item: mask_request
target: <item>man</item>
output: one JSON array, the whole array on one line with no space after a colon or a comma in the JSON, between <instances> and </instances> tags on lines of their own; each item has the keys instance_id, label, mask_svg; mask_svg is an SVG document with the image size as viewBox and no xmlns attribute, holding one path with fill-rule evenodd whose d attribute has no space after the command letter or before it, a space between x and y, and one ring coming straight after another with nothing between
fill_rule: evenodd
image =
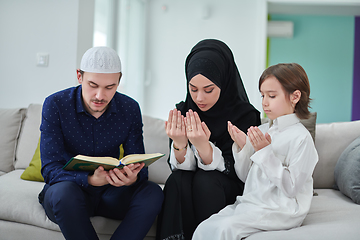
<instances>
[{"instance_id":1,"label":"man","mask_svg":"<svg viewBox=\"0 0 360 240\"><path fill-rule=\"evenodd\" d=\"M58 224L65 238L78 240L91 239L99 239L90 221L90 216L102 216L122 220L111 239L134 239L139 240L145 237L161 207L163 199L163 193L158 185L147 180L148 176L147 168L143 168L144 164L133 164L120 170L116 169L107 171L100 167L92 173L83 171L67 171L62 169L69 159L79 154L90 156L108 156L119 158L121 145L125 155L136 153L144 153L141 112L138 103L128 96L121 94L117 91L121 76L121 63L117 54L113 49L105 47L94 47L85 52L81 61L81 65L77 72L79 86L66 89L51 95L45 99L42 112L40 152L41 152L42 174L46 183L43 190L39 195L39 200L50 220Z\"/></svg>"}]
</instances>

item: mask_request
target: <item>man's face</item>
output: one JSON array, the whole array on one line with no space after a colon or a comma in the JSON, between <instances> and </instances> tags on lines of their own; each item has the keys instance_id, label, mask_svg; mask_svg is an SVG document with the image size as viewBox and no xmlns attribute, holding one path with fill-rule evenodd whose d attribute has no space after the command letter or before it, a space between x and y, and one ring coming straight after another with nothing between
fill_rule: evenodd
<instances>
[{"instance_id":1,"label":"man's face","mask_svg":"<svg viewBox=\"0 0 360 240\"><path fill-rule=\"evenodd\" d=\"M78 70L77 73L78 82L82 85L82 99L85 107L88 112L96 118L100 117L107 108L109 103L115 94L118 86L121 73L96 73L84 72L82 77L80 72Z\"/></svg>"}]
</instances>

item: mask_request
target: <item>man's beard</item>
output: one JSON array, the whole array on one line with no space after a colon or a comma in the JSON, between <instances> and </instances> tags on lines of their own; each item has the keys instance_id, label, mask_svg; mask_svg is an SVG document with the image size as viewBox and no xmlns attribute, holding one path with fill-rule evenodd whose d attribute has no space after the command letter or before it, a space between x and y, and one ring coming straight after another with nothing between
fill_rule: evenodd
<instances>
[{"instance_id":1,"label":"man's beard","mask_svg":"<svg viewBox=\"0 0 360 240\"><path fill-rule=\"evenodd\" d=\"M88 107L91 111L96 112L103 112L107 109L108 105L107 103L106 106L102 109L100 110L95 110L91 108L90 104L88 104ZM91 99L91 102L98 103L106 103L108 102L104 100Z\"/></svg>"}]
</instances>

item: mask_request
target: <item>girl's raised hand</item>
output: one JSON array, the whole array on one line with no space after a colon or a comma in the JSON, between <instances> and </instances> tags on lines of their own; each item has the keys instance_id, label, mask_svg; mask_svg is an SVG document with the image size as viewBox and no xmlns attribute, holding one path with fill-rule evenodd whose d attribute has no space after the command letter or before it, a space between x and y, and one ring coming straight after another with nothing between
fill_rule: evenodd
<instances>
[{"instance_id":1,"label":"girl's raised hand","mask_svg":"<svg viewBox=\"0 0 360 240\"><path fill-rule=\"evenodd\" d=\"M241 149L245 146L246 142L246 137L247 137L245 133L239 129L229 121L228 122L228 131L232 139Z\"/></svg>"},{"instance_id":2,"label":"girl's raised hand","mask_svg":"<svg viewBox=\"0 0 360 240\"><path fill-rule=\"evenodd\" d=\"M188 143L188 139L186 135L186 131L185 124L184 116L182 116L180 111L176 109L172 109L174 110L170 110L169 114L168 121L165 121L165 129L167 134L173 141L174 145L178 148L184 148L186 147Z\"/></svg>"},{"instance_id":3,"label":"girl's raised hand","mask_svg":"<svg viewBox=\"0 0 360 240\"><path fill-rule=\"evenodd\" d=\"M247 134L252 145L255 151L257 151L271 144L271 138L269 134L267 133L264 135L258 127L250 127L248 130L248 134Z\"/></svg>"}]
</instances>

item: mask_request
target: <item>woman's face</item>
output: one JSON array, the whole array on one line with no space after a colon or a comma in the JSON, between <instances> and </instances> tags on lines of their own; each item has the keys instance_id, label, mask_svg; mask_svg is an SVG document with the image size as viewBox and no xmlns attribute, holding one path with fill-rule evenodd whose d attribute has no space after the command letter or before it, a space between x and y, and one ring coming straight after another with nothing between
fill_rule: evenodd
<instances>
[{"instance_id":1,"label":"woman's face","mask_svg":"<svg viewBox=\"0 0 360 240\"><path fill-rule=\"evenodd\" d=\"M193 100L201 111L206 111L213 107L218 100L220 95L221 89L217 86L214 83L204 76L200 74L198 74L191 79L189 83L189 89L192 100Z\"/></svg>"}]
</instances>

